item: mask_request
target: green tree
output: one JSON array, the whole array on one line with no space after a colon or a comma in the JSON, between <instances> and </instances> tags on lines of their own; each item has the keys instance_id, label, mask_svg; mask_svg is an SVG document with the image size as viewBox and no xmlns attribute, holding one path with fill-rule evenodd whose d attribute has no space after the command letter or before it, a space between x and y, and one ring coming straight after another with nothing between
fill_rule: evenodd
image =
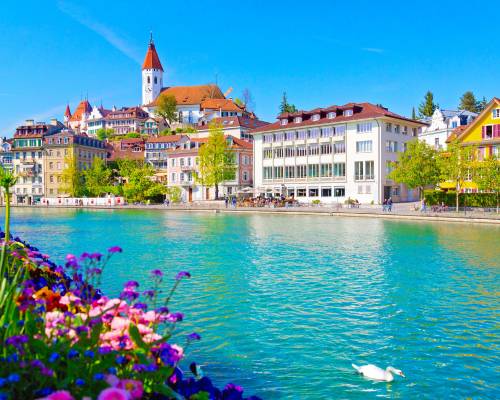
<instances>
[{"instance_id":1,"label":"green tree","mask_svg":"<svg viewBox=\"0 0 500 400\"><path fill-rule=\"evenodd\" d=\"M478 103L472 91L466 91L462 96L460 99L459 109L462 110L466 110L472 112L477 112L477 109Z\"/></svg>"},{"instance_id":2,"label":"green tree","mask_svg":"<svg viewBox=\"0 0 500 400\"><path fill-rule=\"evenodd\" d=\"M95 157L92 162L91 166L83 172L86 190L89 196L98 197L105 193L114 192L114 187L112 183L112 170L106 166L105 162L101 158Z\"/></svg>"},{"instance_id":3,"label":"green tree","mask_svg":"<svg viewBox=\"0 0 500 400\"><path fill-rule=\"evenodd\" d=\"M159 133L159 136L169 136L174 134L171 129L168 128L163 130Z\"/></svg>"},{"instance_id":4,"label":"green tree","mask_svg":"<svg viewBox=\"0 0 500 400\"><path fill-rule=\"evenodd\" d=\"M419 109L419 116L422 117L431 117L438 106L438 105L434 103L434 99L433 94L431 91L427 91L425 95L424 100L419 106L418 111Z\"/></svg>"},{"instance_id":5,"label":"green tree","mask_svg":"<svg viewBox=\"0 0 500 400\"><path fill-rule=\"evenodd\" d=\"M119 160L118 165L120 174L124 179L123 192L127 200L133 202L141 202L148 200L155 199L166 193L166 187L162 184L154 181L153 176L155 172L152 166L143 162L139 162L130 160Z\"/></svg>"},{"instance_id":6,"label":"green tree","mask_svg":"<svg viewBox=\"0 0 500 400\"><path fill-rule=\"evenodd\" d=\"M85 193L85 188L83 179L83 175L79 168L77 160L73 155L68 155L64 160L65 167L61 174L62 180L61 190L65 193L72 197L79 197Z\"/></svg>"},{"instance_id":7,"label":"green tree","mask_svg":"<svg viewBox=\"0 0 500 400\"><path fill-rule=\"evenodd\" d=\"M130 132L125 135L126 138L139 138L141 137L140 133L134 132Z\"/></svg>"},{"instance_id":8,"label":"green tree","mask_svg":"<svg viewBox=\"0 0 500 400\"><path fill-rule=\"evenodd\" d=\"M174 96L170 95L160 94L157 100L157 105L155 111L156 114L164 119L170 125L178 120L176 106L177 108L177 102Z\"/></svg>"},{"instance_id":9,"label":"green tree","mask_svg":"<svg viewBox=\"0 0 500 400\"><path fill-rule=\"evenodd\" d=\"M459 212L459 197L461 190L465 187L465 182L473 178L475 170L474 170L476 151L476 146L464 146L458 141L456 140L448 144L447 149L442 151L439 158L439 164L440 178L444 181L452 182L455 184L456 198L456 211Z\"/></svg>"},{"instance_id":10,"label":"green tree","mask_svg":"<svg viewBox=\"0 0 500 400\"><path fill-rule=\"evenodd\" d=\"M104 140L113 136L114 134L114 130L112 129L106 129L102 128L97 130L96 135L97 139L102 140Z\"/></svg>"},{"instance_id":11,"label":"green tree","mask_svg":"<svg viewBox=\"0 0 500 400\"><path fill-rule=\"evenodd\" d=\"M181 200L181 191L180 187L176 186L171 186L166 189L165 194L167 194L169 198L172 203L179 203Z\"/></svg>"},{"instance_id":12,"label":"green tree","mask_svg":"<svg viewBox=\"0 0 500 400\"><path fill-rule=\"evenodd\" d=\"M222 125L212 122L209 126L209 137L207 143L202 146L199 151L199 173L195 173L195 180L207 187L215 186L215 197L219 198L219 186L222 182L234 179L235 175L235 158L234 153L224 135Z\"/></svg>"},{"instance_id":13,"label":"green tree","mask_svg":"<svg viewBox=\"0 0 500 400\"><path fill-rule=\"evenodd\" d=\"M295 105L288 103L287 95L286 92L283 92L282 100L280 106L280 113L292 113L297 112L297 107L296 109Z\"/></svg>"},{"instance_id":14,"label":"green tree","mask_svg":"<svg viewBox=\"0 0 500 400\"><path fill-rule=\"evenodd\" d=\"M497 156L493 155L488 157L482 161L475 162L475 168L474 181L477 185L479 190L487 192L496 193L496 211L498 214L499 210L500 184L500 160Z\"/></svg>"},{"instance_id":15,"label":"green tree","mask_svg":"<svg viewBox=\"0 0 500 400\"><path fill-rule=\"evenodd\" d=\"M437 185L440 176L438 168L437 153L431 146L422 141L416 139L407 143L407 151L399 153L397 163L391 163L393 170L388 174L387 178L393 180L398 183L402 183L411 189L419 188L420 197L423 197L424 188L429 185Z\"/></svg>"},{"instance_id":16,"label":"green tree","mask_svg":"<svg viewBox=\"0 0 500 400\"><path fill-rule=\"evenodd\" d=\"M412 109L412 117L410 117L414 120L418 119L417 118L415 108L414 106Z\"/></svg>"},{"instance_id":17,"label":"green tree","mask_svg":"<svg viewBox=\"0 0 500 400\"><path fill-rule=\"evenodd\" d=\"M483 96L482 100L478 101L476 107L476 112L479 113L481 112L487 107L488 103L488 102L484 96Z\"/></svg>"}]
</instances>

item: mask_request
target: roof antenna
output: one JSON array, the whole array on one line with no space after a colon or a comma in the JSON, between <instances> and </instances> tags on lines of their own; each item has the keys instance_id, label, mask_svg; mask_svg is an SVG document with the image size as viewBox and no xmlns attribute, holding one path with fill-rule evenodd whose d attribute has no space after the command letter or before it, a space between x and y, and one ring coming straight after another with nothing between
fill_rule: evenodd
<instances>
[{"instance_id":1,"label":"roof antenna","mask_svg":"<svg viewBox=\"0 0 500 400\"><path fill-rule=\"evenodd\" d=\"M154 44L153 41L153 35L151 30L150 32L150 44Z\"/></svg>"}]
</instances>

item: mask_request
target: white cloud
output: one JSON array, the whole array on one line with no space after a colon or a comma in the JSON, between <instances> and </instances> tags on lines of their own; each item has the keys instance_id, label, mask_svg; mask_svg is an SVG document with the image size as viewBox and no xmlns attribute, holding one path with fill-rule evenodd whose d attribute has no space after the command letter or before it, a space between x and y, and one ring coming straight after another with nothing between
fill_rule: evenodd
<instances>
[{"instance_id":1,"label":"white cloud","mask_svg":"<svg viewBox=\"0 0 500 400\"><path fill-rule=\"evenodd\" d=\"M104 39L115 48L134 61L139 64L141 64L141 58L137 51L129 43L110 28L99 22L93 17L89 15L86 11L79 7L64 1L59 1L58 6L61 11L69 16L82 25L96 33Z\"/></svg>"},{"instance_id":2,"label":"white cloud","mask_svg":"<svg viewBox=\"0 0 500 400\"><path fill-rule=\"evenodd\" d=\"M377 48L368 47L360 49L367 52L378 53L379 53L379 54L384 52L384 50L380 48Z\"/></svg>"}]
</instances>

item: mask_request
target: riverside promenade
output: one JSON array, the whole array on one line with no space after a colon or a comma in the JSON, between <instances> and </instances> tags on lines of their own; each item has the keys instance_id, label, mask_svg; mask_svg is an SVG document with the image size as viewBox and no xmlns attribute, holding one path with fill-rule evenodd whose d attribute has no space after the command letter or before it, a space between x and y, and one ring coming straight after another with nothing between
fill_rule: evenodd
<instances>
[{"instance_id":1,"label":"riverside promenade","mask_svg":"<svg viewBox=\"0 0 500 400\"><path fill-rule=\"evenodd\" d=\"M117 206L90 206L86 207L76 206L18 206L16 207L43 208L63 208L86 209L106 209L123 210L130 209L153 210L169 212L186 212L247 213L274 214L305 215L313 215L351 217L378 218L402 220L443 221L450 222L473 223L500 224L500 214L493 211L471 210L456 212L452 210L441 212L433 211L429 209L424 212L418 210L418 203L394 203L391 211L384 211L380 205L362 205L352 208L345 205L303 205L285 208L261 207L226 207L223 201L206 202L168 205L158 205L132 204Z\"/></svg>"}]
</instances>

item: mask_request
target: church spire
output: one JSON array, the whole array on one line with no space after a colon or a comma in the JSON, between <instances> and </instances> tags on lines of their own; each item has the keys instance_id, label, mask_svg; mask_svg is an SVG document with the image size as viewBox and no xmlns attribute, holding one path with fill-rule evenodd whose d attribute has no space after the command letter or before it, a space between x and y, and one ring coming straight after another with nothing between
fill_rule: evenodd
<instances>
[{"instance_id":1,"label":"church spire","mask_svg":"<svg viewBox=\"0 0 500 400\"><path fill-rule=\"evenodd\" d=\"M155 69L163 71L163 68L160 61L158 54L157 54L153 40L152 32L150 32L150 42L148 48L142 67L143 70L148 69Z\"/></svg>"}]
</instances>

